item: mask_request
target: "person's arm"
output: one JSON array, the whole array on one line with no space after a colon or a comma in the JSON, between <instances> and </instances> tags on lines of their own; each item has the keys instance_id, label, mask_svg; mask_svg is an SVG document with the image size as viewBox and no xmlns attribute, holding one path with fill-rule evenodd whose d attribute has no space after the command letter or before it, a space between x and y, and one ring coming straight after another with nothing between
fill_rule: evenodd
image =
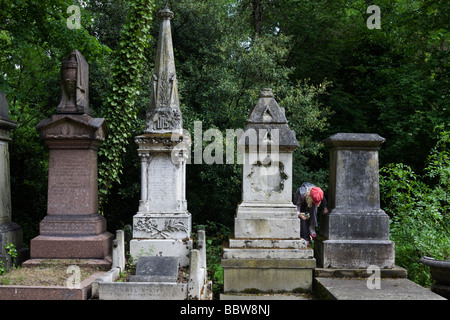
<instances>
[{"instance_id":1,"label":"person's arm","mask_svg":"<svg viewBox=\"0 0 450 320\"><path fill-rule=\"evenodd\" d=\"M323 212L324 214L328 214L329 210L328 212L327 201L325 197L323 197L321 205L322 206L324 210Z\"/></svg>"}]
</instances>

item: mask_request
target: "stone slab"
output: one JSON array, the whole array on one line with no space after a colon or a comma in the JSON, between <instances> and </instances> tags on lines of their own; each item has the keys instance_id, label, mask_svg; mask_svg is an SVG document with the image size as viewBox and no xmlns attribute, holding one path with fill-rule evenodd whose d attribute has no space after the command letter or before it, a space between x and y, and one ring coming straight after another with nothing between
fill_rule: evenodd
<instances>
[{"instance_id":1,"label":"stone slab","mask_svg":"<svg viewBox=\"0 0 450 320\"><path fill-rule=\"evenodd\" d=\"M321 299L336 300L444 300L446 299L417 284L407 279L380 279L380 289L369 289L366 279L350 279L328 278L316 277L314 281L315 291L316 295Z\"/></svg>"},{"instance_id":2,"label":"stone slab","mask_svg":"<svg viewBox=\"0 0 450 320\"><path fill-rule=\"evenodd\" d=\"M87 279L81 282L80 287L70 289L66 287L58 286L22 286L4 285L0 286L0 300L86 300L91 298L92 284L98 277L102 275L102 271L93 275Z\"/></svg>"},{"instance_id":3,"label":"stone slab","mask_svg":"<svg viewBox=\"0 0 450 320\"><path fill-rule=\"evenodd\" d=\"M133 282L104 282L99 284L98 290L99 292L99 300L183 300L187 299L187 291L188 293L187 283L173 283L163 282L159 283Z\"/></svg>"},{"instance_id":4,"label":"stone slab","mask_svg":"<svg viewBox=\"0 0 450 320\"><path fill-rule=\"evenodd\" d=\"M322 217L321 231L321 235L331 240L389 240L389 216L382 210L364 210L360 211L352 210L345 210L341 211L336 209L331 213Z\"/></svg>"},{"instance_id":5,"label":"stone slab","mask_svg":"<svg viewBox=\"0 0 450 320\"><path fill-rule=\"evenodd\" d=\"M319 236L315 242L314 251L319 266L325 268L366 268L372 265L376 265L380 268L393 268L395 264L395 247L394 242L387 240L325 240L325 242Z\"/></svg>"},{"instance_id":6,"label":"stone slab","mask_svg":"<svg viewBox=\"0 0 450 320\"><path fill-rule=\"evenodd\" d=\"M105 232L107 223L105 218L97 213L90 215L47 215L40 223L40 234L43 235L97 235Z\"/></svg>"},{"instance_id":7,"label":"stone slab","mask_svg":"<svg viewBox=\"0 0 450 320\"><path fill-rule=\"evenodd\" d=\"M283 203L253 202L244 201L237 208L235 219L235 227L234 234L236 239L244 238L261 239L265 238L270 239L298 239L300 232L300 221L297 215L295 206L291 203Z\"/></svg>"},{"instance_id":8,"label":"stone slab","mask_svg":"<svg viewBox=\"0 0 450 320\"><path fill-rule=\"evenodd\" d=\"M230 258L233 259L308 259L313 258L313 249L291 249L269 248L245 248L241 249L231 248L223 248L223 258L226 259Z\"/></svg>"},{"instance_id":9,"label":"stone slab","mask_svg":"<svg viewBox=\"0 0 450 320\"><path fill-rule=\"evenodd\" d=\"M309 268L293 268L287 269L265 268L223 268L224 278L224 293L239 292L243 292L247 290L256 290L264 292L291 291L298 290L311 291L312 289L313 270Z\"/></svg>"},{"instance_id":10,"label":"stone slab","mask_svg":"<svg viewBox=\"0 0 450 320\"><path fill-rule=\"evenodd\" d=\"M313 271L317 262L313 259L222 259L221 263L224 273L224 293L238 292L242 292L248 289L255 289L263 292L290 291L297 290L312 291L312 283Z\"/></svg>"},{"instance_id":11,"label":"stone slab","mask_svg":"<svg viewBox=\"0 0 450 320\"><path fill-rule=\"evenodd\" d=\"M229 239L229 248L270 248L291 249L306 249L307 245L306 241L302 239Z\"/></svg>"},{"instance_id":12,"label":"stone slab","mask_svg":"<svg viewBox=\"0 0 450 320\"><path fill-rule=\"evenodd\" d=\"M138 258L142 256L176 256L180 257L180 267L185 267L189 265L189 259L190 253L193 247L193 241L190 239L177 240L167 239L132 239L130 242L130 253L134 260L134 263L137 263Z\"/></svg>"},{"instance_id":13,"label":"stone slab","mask_svg":"<svg viewBox=\"0 0 450 320\"><path fill-rule=\"evenodd\" d=\"M250 268L263 269L268 268L289 269L308 268L312 268L312 269L316 267L316 259L275 259L271 260L263 259L265 260L257 259L221 259L221 266L224 268L243 268L247 269Z\"/></svg>"},{"instance_id":14,"label":"stone slab","mask_svg":"<svg viewBox=\"0 0 450 320\"><path fill-rule=\"evenodd\" d=\"M53 258L58 259L102 259L111 255L111 248L113 235L108 232L101 233L103 234L92 236L50 236L40 235L32 239L30 244L31 248L30 254L31 258L38 259Z\"/></svg>"},{"instance_id":15,"label":"stone slab","mask_svg":"<svg viewBox=\"0 0 450 320\"><path fill-rule=\"evenodd\" d=\"M242 238L265 239L269 238L280 239L298 239L300 232L300 221L296 216L295 218L281 219L274 219L270 218L260 219L245 219L235 218L235 228L234 233L236 238Z\"/></svg>"},{"instance_id":16,"label":"stone slab","mask_svg":"<svg viewBox=\"0 0 450 320\"><path fill-rule=\"evenodd\" d=\"M311 296L307 294L222 294L221 292L220 296L220 300L311 300Z\"/></svg>"},{"instance_id":17,"label":"stone slab","mask_svg":"<svg viewBox=\"0 0 450 320\"><path fill-rule=\"evenodd\" d=\"M76 265L80 267L88 266L91 267L96 267L100 269L106 269L110 268L112 263L112 259L111 256L108 256L103 259L76 259L72 264ZM22 263L22 268L31 268L36 267L42 264L44 264L44 265L48 263L48 259L28 259Z\"/></svg>"},{"instance_id":18,"label":"stone slab","mask_svg":"<svg viewBox=\"0 0 450 320\"><path fill-rule=\"evenodd\" d=\"M179 257L175 257L167 256L169 257L156 256L148 257L140 257L136 265L136 275L130 276L130 282L176 282L178 277Z\"/></svg>"},{"instance_id":19,"label":"stone slab","mask_svg":"<svg viewBox=\"0 0 450 320\"><path fill-rule=\"evenodd\" d=\"M314 277L329 278L366 278L370 277L373 273L366 268L315 268L314 273ZM407 270L403 268L398 266L394 266L393 268L387 269L379 269L381 278L407 278Z\"/></svg>"}]
</instances>

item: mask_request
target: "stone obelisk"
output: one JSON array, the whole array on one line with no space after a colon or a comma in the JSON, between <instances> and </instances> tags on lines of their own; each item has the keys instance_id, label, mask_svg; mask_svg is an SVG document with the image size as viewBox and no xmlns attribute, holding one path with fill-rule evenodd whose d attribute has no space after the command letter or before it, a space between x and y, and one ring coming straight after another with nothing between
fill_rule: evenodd
<instances>
[{"instance_id":1,"label":"stone obelisk","mask_svg":"<svg viewBox=\"0 0 450 320\"><path fill-rule=\"evenodd\" d=\"M138 212L133 218L133 239L130 243L130 250L132 257L136 260L141 256L180 256L180 266L187 266L189 262L189 255L192 248L191 231L191 215L187 210L187 204L185 196L185 184L187 152L190 148L190 137L183 134L182 123L172 42L170 21L173 17L173 13L166 7L158 13L161 20L156 59L152 81L150 106L146 116L146 126L145 133L135 138L141 160L141 197Z\"/></svg>"},{"instance_id":2,"label":"stone obelisk","mask_svg":"<svg viewBox=\"0 0 450 320\"><path fill-rule=\"evenodd\" d=\"M11 195L10 184L10 177L9 154L8 145L10 140L10 130L15 129L18 123L9 119L7 100L4 93L0 91L0 261L3 261L7 267L11 266L12 262L5 249L4 246L12 243L18 251L19 255L16 263L22 262L28 253L28 249L22 248L22 242L23 238L22 229L18 224L12 221Z\"/></svg>"},{"instance_id":3,"label":"stone obelisk","mask_svg":"<svg viewBox=\"0 0 450 320\"><path fill-rule=\"evenodd\" d=\"M51 118L42 120L36 127L49 150L48 196L47 205L47 214L40 224L40 235L31 240L31 258L97 259L104 260L106 265L110 264L111 244L113 235L106 230L106 220L98 211L98 191L97 152L107 133L106 119L91 117L89 107L89 65L78 50L74 50L63 63L61 71L62 80L62 97L55 114Z\"/></svg>"}]
</instances>

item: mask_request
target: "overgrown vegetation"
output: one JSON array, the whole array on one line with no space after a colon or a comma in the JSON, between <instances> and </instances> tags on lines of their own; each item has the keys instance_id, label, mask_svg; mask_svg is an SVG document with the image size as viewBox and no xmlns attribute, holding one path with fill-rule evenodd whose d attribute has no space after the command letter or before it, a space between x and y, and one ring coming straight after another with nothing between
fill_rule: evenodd
<instances>
[{"instance_id":1,"label":"overgrown vegetation","mask_svg":"<svg viewBox=\"0 0 450 320\"><path fill-rule=\"evenodd\" d=\"M429 156L423 175L416 174L409 166L400 163L396 164L390 164L381 169L380 185L382 196L385 202L384 208L391 218L391 240L395 241L396 255L396 264L407 269L409 278L422 285L430 285L431 281L428 268L419 262L420 257L427 256L442 260L450 260L450 154L449 150L450 138L450 131L442 131L443 127L439 127L439 140Z\"/></svg>"}]
</instances>

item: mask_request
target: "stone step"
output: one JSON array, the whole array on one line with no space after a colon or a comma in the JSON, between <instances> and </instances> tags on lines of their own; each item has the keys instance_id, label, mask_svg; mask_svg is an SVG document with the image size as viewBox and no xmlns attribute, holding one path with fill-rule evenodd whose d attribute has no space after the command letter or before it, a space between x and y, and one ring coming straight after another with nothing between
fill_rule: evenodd
<instances>
[{"instance_id":1,"label":"stone step","mask_svg":"<svg viewBox=\"0 0 450 320\"><path fill-rule=\"evenodd\" d=\"M313 258L313 249L293 249L271 248L223 248L223 258L226 259L309 259Z\"/></svg>"},{"instance_id":2,"label":"stone step","mask_svg":"<svg viewBox=\"0 0 450 320\"><path fill-rule=\"evenodd\" d=\"M286 239L229 239L229 248L266 248L289 249L307 249L307 244L305 240L301 239L294 239L290 240Z\"/></svg>"},{"instance_id":3,"label":"stone step","mask_svg":"<svg viewBox=\"0 0 450 320\"><path fill-rule=\"evenodd\" d=\"M313 296L310 294L306 294L284 293L275 293L271 294L267 293L254 294L236 293L230 293L228 294L220 294L220 300L312 300Z\"/></svg>"},{"instance_id":4,"label":"stone step","mask_svg":"<svg viewBox=\"0 0 450 320\"><path fill-rule=\"evenodd\" d=\"M376 287L372 279L327 278L317 277L314 280L314 291L319 299L334 300L445 300L445 298L440 296L425 288L405 278L391 279L379 279L379 286Z\"/></svg>"}]
</instances>

